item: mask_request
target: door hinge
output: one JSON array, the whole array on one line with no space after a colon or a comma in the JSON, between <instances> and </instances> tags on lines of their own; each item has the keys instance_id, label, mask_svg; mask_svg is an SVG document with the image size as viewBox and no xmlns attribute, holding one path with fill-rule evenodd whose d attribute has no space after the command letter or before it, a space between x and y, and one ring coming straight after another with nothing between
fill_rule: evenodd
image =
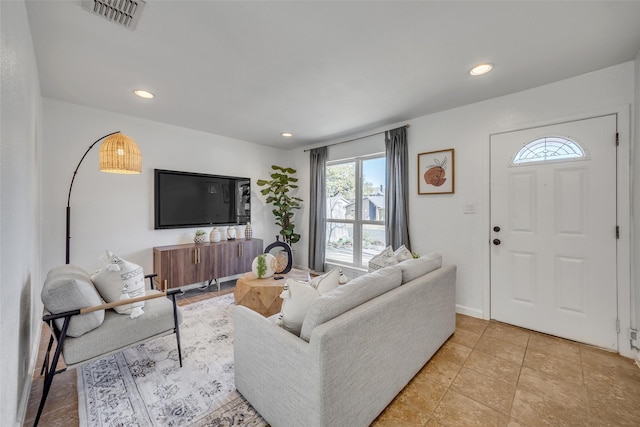
<instances>
[{"instance_id":1,"label":"door hinge","mask_svg":"<svg viewBox=\"0 0 640 427\"><path fill-rule=\"evenodd\" d=\"M616 226L616 239L619 239L620 237L620 227L618 226Z\"/></svg>"},{"instance_id":2,"label":"door hinge","mask_svg":"<svg viewBox=\"0 0 640 427\"><path fill-rule=\"evenodd\" d=\"M620 320L618 317L616 320L616 332L619 333L620 333Z\"/></svg>"},{"instance_id":3,"label":"door hinge","mask_svg":"<svg viewBox=\"0 0 640 427\"><path fill-rule=\"evenodd\" d=\"M620 133L616 132L615 140L616 144L616 146L619 146L619 134Z\"/></svg>"}]
</instances>

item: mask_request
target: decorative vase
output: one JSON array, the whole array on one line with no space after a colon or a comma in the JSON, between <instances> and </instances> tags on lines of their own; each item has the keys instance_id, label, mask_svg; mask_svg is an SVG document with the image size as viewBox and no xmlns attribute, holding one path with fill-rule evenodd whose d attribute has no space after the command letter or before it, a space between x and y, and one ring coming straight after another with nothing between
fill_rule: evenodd
<instances>
[{"instance_id":1,"label":"decorative vase","mask_svg":"<svg viewBox=\"0 0 640 427\"><path fill-rule=\"evenodd\" d=\"M247 223L244 234L245 234L245 239L247 239L247 240L252 238L253 231L250 223Z\"/></svg>"},{"instance_id":2,"label":"decorative vase","mask_svg":"<svg viewBox=\"0 0 640 427\"><path fill-rule=\"evenodd\" d=\"M338 283L341 285L346 284L348 281L348 279L344 273L343 273L341 269L340 272Z\"/></svg>"},{"instance_id":3,"label":"decorative vase","mask_svg":"<svg viewBox=\"0 0 640 427\"><path fill-rule=\"evenodd\" d=\"M235 240L236 236L236 231L235 227L231 226L227 228L227 240Z\"/></svg>"},{"instance_id":4,"label":"decorative vase","mask_svg":"<svg viewBox=\"0 0 640 427\"><path fill-rule=\"evenodd\" d=\"M293 265L293 259L292 252L291 248L289 244L280 240L280 236L276 234L276 241L266 247L264 253L271 253L271 251L275 249L279 249L279 253L277 255L278 260L274 264L274 274L285 274L292 270L291 269Z\"/></svg>"},{"instance_id":5,"label":"decorative vase","mask_svg":"<svg viewBox=\"0 0 640 427\"><path fill-rule=\"evenodd\" d=\"M196 236L195 234L194 241L197 244L207 243L207 235L205 234L197 234Z\"/></svg>"},{"instance_id":6,"label":"decorative vase","mask_svg":"<svg viewBox=\"0 0 640 427\"><path fill-rule=\"evenodd\" d=\"M258 279L267 278L273 276L274 272L273 266L275 259L271 254L266 253L259 255L253 260L252 265L252 271Z\"/></svg>"},{"instance_id":7,"label":"decorative vase","mask_svg":"<svg viewBox=\"0 0 640 427\"><path fill-rule=\"evenodd\" d=\"M220 242L221 238L221 235L218 229L217 228L213 228L210 234L210 241L215 243Z\"/></svg>"}]
</instances>

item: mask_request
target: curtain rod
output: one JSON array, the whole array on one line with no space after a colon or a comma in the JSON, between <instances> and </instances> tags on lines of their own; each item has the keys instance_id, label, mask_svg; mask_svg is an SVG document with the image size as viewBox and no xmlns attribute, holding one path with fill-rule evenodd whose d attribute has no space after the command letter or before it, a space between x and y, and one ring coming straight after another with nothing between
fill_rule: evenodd
<instances>
[{"instance_id":1,"label":"curtain rod","mask_svg":"<svg viewBox=\"0 0 640 427\"><path fill-rule=\"evenodd\" d=\"M375 133L347 140L326 145L326 147L328 147L345 143L351 142L362 139L377 135L382 134L390 130L385 130L387 131L382 131ZM409 128L410 126L411 125L407 124L403 126L399 126L402 127ZM311 149L305 149L304 152L307 152L313 150ZM317 148L319 147L314 147Z\"/></svg>"}]
</instances>

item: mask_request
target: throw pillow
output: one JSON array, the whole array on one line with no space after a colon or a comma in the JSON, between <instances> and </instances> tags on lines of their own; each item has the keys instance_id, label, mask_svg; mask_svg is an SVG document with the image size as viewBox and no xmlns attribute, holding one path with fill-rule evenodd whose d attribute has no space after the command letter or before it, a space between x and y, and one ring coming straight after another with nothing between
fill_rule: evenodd
<instances>
[{"instance_id":1,"label":"throw pillow","mask_svg":"<svg viewBox=\"0 0 640 427\"><path fill-rule=\"evenodd\" d=\"M320 296L317 290L308 284L291 279L288 279L280 296L283 300L281 312L279 318L275 323L286 330L299 336L303 321L312 302Z\"/></svg>"},{"instance_id":2,"label":"throw pillow","mask_svg":"<svg viewBox=\"0 0 640 427\"><path fill-rule=\"evenodd\" d=\"M369 272L371 272L385 267L394 265L398 263L398 261L391 246L389 246L371 259L368 264Z\"/></svg>"},{"instance_id":3,"label":"throw pillow","mask_svg":"<svg viewBox=\"0 0 640 427\"><path fill-rule=\"evenodd\" d=\"M408 250L405 245L401 245L394 253L398 262L401 262L406 260L413 259L413 255L412 255L411 251Z\"/></svg>"},{"instance_id":4,"label":"throw pillow","mask_svg":"<svg viewBox=\"0 0 640 427\"><path fill-rule=\"evenodd\" d=\"M360 305L387 292L400 286L402 275L400 269L396 267L388 267L356 278L324 295L313 300L303 321L300 338L308 342L314 329L319 325L323 324Z\"/></svg>"},{"instance_id":5,"label":"throw pillow","mask_svg":"<svg viewBox=\"0 0 640 427\"><path fill-rule=\"evenodd\" d=\"M335 288L339 285L340 275L340 268L334 268L327 273L313 278L309 283L309 285L317 290L320 295L324 294Z\"/></svg>"},{"instance_id":6,"label":"throw pillow","mask_svg":"<svg viewBox=\"0 0 640 427\"><path fill-rule=\"evenodd\" d=\"M72 265L66 265L53 268L47 274L41 293L41 299L46 310L55 314L103 304L102 299L92 283L88 274L82 268ZM78 337L98 327L103 323L105 314L104 309L88 313L74 316L70 320L66 335L73 337ZM62 329L64 319L55 319L57 329Z\"/></svg>"},{"instance_id":7,"label":"throw pillow","mask_svg":"<svg viewBox=\"0 0 640 427\"><path fill-rule=\"evenodd\" d=\"M109 261L106 266L94 273L91 277L97 290L106 302L112 302L139 297L145 295L144 275L142 267L127 261L117 256L107 252L109 256ZM143 314L144 301L134 303L115 307L114 310L120 314L128 314L133 318L137 317Z\"/></svg>"}]
</instances>

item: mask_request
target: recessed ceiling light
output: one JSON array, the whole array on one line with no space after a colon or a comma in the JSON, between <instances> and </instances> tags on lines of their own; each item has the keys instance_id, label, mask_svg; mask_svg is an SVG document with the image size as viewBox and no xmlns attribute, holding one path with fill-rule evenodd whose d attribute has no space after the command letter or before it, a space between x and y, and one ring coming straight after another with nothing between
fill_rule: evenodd
<instances>
[{"instance_id":1,"label":"recessed ceiling light","mask_svg":"<svg viewBox=\"0 0 640 427\"><path fill-rule=\"evenodd\" d=\"M155 97L155 95L149 91L138 89L139 90L134 90L134 94L142 98L149 99L151 99Z\"/></svg>"},{"instance_id":2,"label":"recessed ceiling light","mask_svg":"<svg viewBox=\"0 0 640 427\"><path fill-rule=\"evenodd\" d=\"M474 76L478 76L483 75L487 73L492 70L493 66L493 64L488 63L484 63L475 66L469 71L470 75Z\"/></svg>"},{"instance_id":3,"label":"recessed ceiling light","mask_svg":"<svg viewBox=\"0 0 640 427\"><path fill-rule=\"evenodd\" d=\"M292 137L293 135L292 133L288 132L283 132L280 134L284 137Z\"/></svg>"}]
</instances>

